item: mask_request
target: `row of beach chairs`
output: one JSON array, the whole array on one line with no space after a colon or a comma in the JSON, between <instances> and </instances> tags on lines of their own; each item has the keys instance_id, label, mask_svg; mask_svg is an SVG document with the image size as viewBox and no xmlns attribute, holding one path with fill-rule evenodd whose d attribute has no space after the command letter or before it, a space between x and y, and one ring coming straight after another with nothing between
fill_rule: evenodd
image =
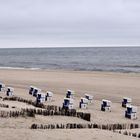
<instances>
[{"instance_id":1,"label":"row of beach chairs","mask_svg":"<svg viewBox=\"0 0 140 140\"><path fill-rule=\"evenodd\" d=\"M30 86L29 90L29 94L35 97L36 97L36 102L38 103L42 103L46 101L52 101L53 95L53 93L49 91L45 93L43 92L42 91L42 90L34 86Z\"/></svg>"},{"instance_id":2,"label":"row of beach chairs","mask_svg":"<svg viewBox=\"0 0 140 140\"><path fill-rule=\"evenodd\" d=\"M36 102L38 103L42 103L46 101L52 101L53 97L53 93L49 91L45 93L44 92L43 93L41 89L34 86L30 86L29 90L29 94L35 97L36 97ZM125 113L125 117L131 119L136 119L137 117L137 107L132 105L132 99L127 97L124 97L122 101L122 107L124 107L126 108ZM66 109L73 109L74 107L74 98L75 92L71 90L67 90L66 95L66 96L63 101L62 107ZM91 104L93 100L93 96L88 94L85 94L84 97L80 97L79 108L83 109L87 109L89 104ZM14 88L10 87L6 87L5 84L1 83L0 84L0 92L2 92L6 93L7 96L13 96ZM103 99L101 103L101 111L106 111L110 112L111 110L111 106L112 102L109 100Z\"/></svg>"},{"instance_id":3,"label":"row of beach chairs","mask_svg":"<svg viewBox=\"0 0 140 140\"><path fill-rule=\"evenodd\" d=\"M125 113L125 117L131 119L137 119L137 107L132 105L132 99L127 97L124 97L122 101L122 107L126 108ZM63 104L63 108L73 109L74 105L74 93L75 95L74 91L68 90L66 94L66 98L64 98ZM79 108L84 109L85 109L89 106L88 105L92 103L93 97L92 95L86 94L85 93L85 97L81 97L79 105ZM111 112L111 105L113 103L109 100L103 99L101 103L101 111L106 111Z\"/></svg>"},{"instance_id":4,"label":"row of beach chairs","mask_svg":"<svg viewBox=\"0 0 140 140\"><path fill-rule=\"evenodd\" d=\"M1 83L0 84L0 92L2 92L6 93L7 96L12 96L14 91L14 88L10 87L6 87L5 84Z\"/></svg>"}]
</instances>

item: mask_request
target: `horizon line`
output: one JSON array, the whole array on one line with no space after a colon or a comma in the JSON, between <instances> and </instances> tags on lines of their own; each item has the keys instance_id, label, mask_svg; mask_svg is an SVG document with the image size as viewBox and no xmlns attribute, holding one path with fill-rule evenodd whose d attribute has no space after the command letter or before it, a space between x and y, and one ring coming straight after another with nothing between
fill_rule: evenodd
<instances>
[{"instance_id":1,"label":"horizon line","mask_svg":"<svg viewBox=\"0 0 140 140\"><path fill-rule=\"evenodd\" d=\"M102 47L107 48L111 48L116 47L117 48L122 47L126 48L124 47L131 47L129 48L136 47L140 47L140 45L97 45L95 46L53 46L47 47L49 46L44 47L46 46L32 47L0 47L0 49L29 49L27 48L32 49L47 48L99 48L97 47L104 48Z\"/></svg>"}]
</instances>

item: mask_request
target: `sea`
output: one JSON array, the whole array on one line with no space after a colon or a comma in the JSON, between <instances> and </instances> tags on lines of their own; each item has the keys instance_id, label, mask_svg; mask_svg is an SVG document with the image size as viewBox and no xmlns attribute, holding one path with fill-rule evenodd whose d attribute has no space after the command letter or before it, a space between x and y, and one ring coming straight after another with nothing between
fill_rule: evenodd
<instances>
[{"instance_id":1,"label":"sea","mask_svg":"<svg viewBox=\"0 0 140 140\"><path fill-rule=\"evenodd\" d=\"M14 69L22 69L27 68L35 70L42 69L50 69L54 70L58 69L63 70L86 71L104 71L117 72L121 72L130 73L128 72L140 73L140 47L80 47L82 48L78 47L77 48L73 47L66 47L62 48L10 48L0 49L0 67L1 69L5 68Z\"/></svg>"}]
</instances>

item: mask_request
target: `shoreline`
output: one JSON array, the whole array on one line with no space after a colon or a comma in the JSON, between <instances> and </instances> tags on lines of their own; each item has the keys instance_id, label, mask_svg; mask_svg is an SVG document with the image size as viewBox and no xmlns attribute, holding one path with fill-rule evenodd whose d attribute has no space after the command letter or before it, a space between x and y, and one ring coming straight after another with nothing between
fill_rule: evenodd
<instances>
[{"instance_id":1,"label":"shoreline","mask_svg":"<svg viewBox=\"0 0 140 140\"><path fill-rule=\"evenodd\" d=\"M23 71L21 70L26 71L39 71L54 72L68 72L83 73L99 73L114 74L133 74L131 75L135 74L140 76L140 72L131 72L117 71L110 71L96 70L91 70L93 71L89 70L81 70L67 69L54 69L40 68L31 68L17 67L0 67L0 70L10 70L8 71L12 70L15 71L13 70Z\"/></svg>"}]
</instances>

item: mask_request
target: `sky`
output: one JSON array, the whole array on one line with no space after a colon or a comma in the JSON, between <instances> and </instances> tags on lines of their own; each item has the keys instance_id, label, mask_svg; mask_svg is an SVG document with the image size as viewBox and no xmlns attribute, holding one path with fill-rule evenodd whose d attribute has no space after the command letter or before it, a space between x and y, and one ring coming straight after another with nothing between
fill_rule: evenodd
<instances>
[{"instance_id":1,"label":"sky","mask_svg":"<svg viewBox=\"0 0 140 140\"><path fill-rule=\"evenodd\" d=\"M140 46L140 0L0 0L0 48L21 47L67 47L106 46Z\"/></svg>"}]
</instances>

